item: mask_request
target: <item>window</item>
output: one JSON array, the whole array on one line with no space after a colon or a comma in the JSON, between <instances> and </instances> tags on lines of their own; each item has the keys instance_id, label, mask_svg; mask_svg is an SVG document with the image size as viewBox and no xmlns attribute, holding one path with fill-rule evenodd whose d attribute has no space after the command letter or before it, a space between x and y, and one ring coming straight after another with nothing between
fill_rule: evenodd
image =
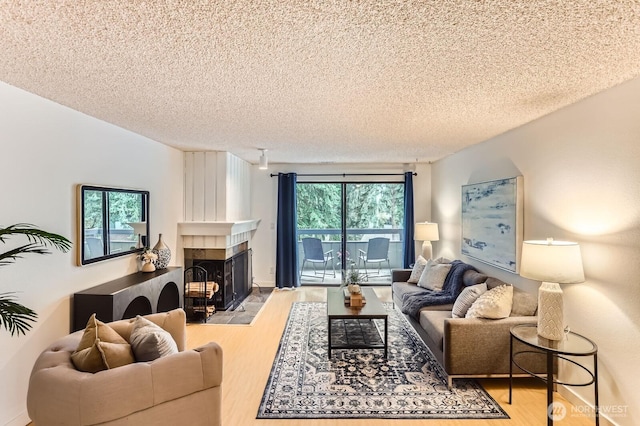
<instances>
[{"instance_id":1,"label":"window","mask_svg":"<svg viewBox=\"0 0 640 426\"><path fill-rule=\"evenodd\" d=\"M297 218L299 257L299 265L301 269L305 258L301 240L308 237L319 238L322 243L323 252L331 254L332 259L326 266L307 262L301 275L302 283L319 283L321 278L324 283L341 282L340 274L354 266L358 268L358 257L361 250L366 251L369 239L380 237L389 238L389 256L391 267L402 267L402 260L404 217L404 184L394 182L322 183L312 183L298 182L297 187ZM316 273L320 266L330 270L330 280L326 273L322 274ZM333 267L340 273L333 280ZM381 281L390 281L390 277L386 276ZM377 274L380 279L382 274Z\"/></svg>"}]
</instances>

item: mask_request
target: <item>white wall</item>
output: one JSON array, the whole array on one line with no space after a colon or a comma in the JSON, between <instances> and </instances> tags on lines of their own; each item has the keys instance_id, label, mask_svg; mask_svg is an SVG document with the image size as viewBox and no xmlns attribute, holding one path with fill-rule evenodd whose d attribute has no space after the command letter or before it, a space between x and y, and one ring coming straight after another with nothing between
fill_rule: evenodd
<instances>
[{"instance_id":1,"label":"white wall","mask_svg":"<svg viewBox=\"0 0 640 426\"><path fill-rule=\"evenodd\" d=\"M352 173L404 173L406 165L400 164L342 164L320 165L294 164L278 164L270 163L269 170L259 170L257 165L253 167L251 187L252 195L252 217L261 219L261 223L255 232L253 240L253 274L255 278L255 282L261 285L274 286L275 280L275 260L277 208L277 177L270 177L271 174L294 172L301 174ZM416 221L423 221L431 219L429 215L431 208L431 166L427 164L415 164L415 170L417 174L414 178L414 212ZM389 180L403 181L402 176L358 177L347 177L352 181L374 179L381 181ZM297 181L343 181L342 176L336 177L299 177Z\"/></svg>"},{"instance_id":2,"label":"white wall","mask_svg":"<svg viewBox=\"0 0 640 426\"><path fill-rule=\"evenodd\" d=\"M181 253L176 256L177 222L181 221L183 207L182 152L10 86L0 82L0 225L5 226L20 222L32 223L46 230L61 234L76 242L75 185L82 183L150 190L150 207L151 245L156 244L160 232L174 254L171 265L181 264ZM136 271L134 255L82 267L75 266L75 251L66 254L55 252L47 256L31 255L19 260L14 264L0 268L0 292L19 291L19 302L37 311L39 318L33 329L25 336L13 337L4 329L0 330L0 413L0 424L23 425L29 422L26 412L26 396L29 374L37 356L50 342L70 332L71 297L73 293ZM25 241L15 238L8 244L0 246L1 251Z\"/></svg>"},{"instance_id":3,"label":"white wall","mask_svg":"<svg viewBox=\"0 0 640 426\"><path fill-rule=\"evenodd\" d=\"M604 92L531 123L434 163L432 168L433 220L440 224L440 241L434 243L434 252L448 257L460 258L460 187L465 184L519 175L524 176L524 240L550 237L580 242L586 278L585 284L564 285L565 320L572 330L593 339L599 347L600 402L603 411L610 413L609 418L622 425L640 424L640 312L640 120L640 78ZM535 293L539 284L462 257L482 270ZM593 403L593 387L577 388L568 388L585 401ZM567 368L562 371L565 378L576 379L575 370Z\"/></svg>"}]
</instances>

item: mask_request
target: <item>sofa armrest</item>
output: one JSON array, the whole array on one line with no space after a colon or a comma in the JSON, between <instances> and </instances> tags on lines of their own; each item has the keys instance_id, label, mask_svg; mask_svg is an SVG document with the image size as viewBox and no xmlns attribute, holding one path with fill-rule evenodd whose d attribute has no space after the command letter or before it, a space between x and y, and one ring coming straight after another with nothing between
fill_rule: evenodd
<instances>
[{"instance_id":1,"label":"sofa armrest","mask_svg":"<svg viewBox=\"0 0 640 426\"><path fill-rule=\"evenodd\" d=\"M205 387L210 387L221 386L223 375L223 351L219 344L215 342L209 342L209 343L194 349L194 351L200 354L204 378Z\"/></svg>"},{"instance_id":2,"label":"sofa armrest","mask_svg":"<svg viewBox=\"0 0 640 426\"><path fill-rule=\"evenodd\" d=\"M193 350L189 350L173 355L158 359L151 363L154 400L155 404L179 398L185 395L221 385L222 381L222 350L217 343L212 342Z\"/></svg>"},{"instance_id":3,"label":"sofa armrest","mask_svg":"<svg viewBox=\"0 0 640 426\"><path fill-rule=\"evenodd\" d=\"M445 319L444 328L443 354L445 371L450 375L499 374L507 374L509 370L510 356L509 352L510 346L510 328L519 324L536 324L538 318L534 316L519 316L496 320L479 318L451 318Z\"/></svg>"},{"instance_id":4,"label":"sofa armrest","mask_svg":"<svg viewBox=\"0 0 640 426\"><path fill-rule=\"evenodd\" d=\"M409 279L411 275L412 269L392 269L391 272L391 279L392 283L395 282L405 282Z\"/></svg>"}]
</instances>

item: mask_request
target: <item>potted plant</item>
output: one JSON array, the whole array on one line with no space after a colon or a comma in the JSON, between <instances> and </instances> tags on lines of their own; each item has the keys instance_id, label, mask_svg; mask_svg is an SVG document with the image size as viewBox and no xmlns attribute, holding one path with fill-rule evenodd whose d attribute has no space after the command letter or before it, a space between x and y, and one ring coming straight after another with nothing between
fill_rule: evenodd
<instances>
[{"instance_id":1,"label":"potted plant","mask_svg":"<svg viewBox=\"0 0 640 426\"><path fill-rule=\"evenodd\" d=\"M24 235L29 242L0 254L0 266L5 266L28 254L50 254L48 247L52 247L64 252L68 252L72 245L70 241L63 236L41 230L30 224L19 223L4 228L0 227L0 243L5 243L10 236L17 235ZM9 330L12 336L16 334L24 334L31 328L37 317L36 312L18 303L14 292L0 293L0 327Z\"/></svg>"},{"instance_id":2,"label":"potted plant","mask_svg":"<svg viewBox=\"0 0 640 426\"><path fill-rule=\"evenodd\" d=\"M350 293L355 294L360 294L360 285L359 287L360 282L364 281L365 277L364 274L362 274L352 265L350 269L347 273L345 279L345 283Z\"/></svg>"}]
</instances>

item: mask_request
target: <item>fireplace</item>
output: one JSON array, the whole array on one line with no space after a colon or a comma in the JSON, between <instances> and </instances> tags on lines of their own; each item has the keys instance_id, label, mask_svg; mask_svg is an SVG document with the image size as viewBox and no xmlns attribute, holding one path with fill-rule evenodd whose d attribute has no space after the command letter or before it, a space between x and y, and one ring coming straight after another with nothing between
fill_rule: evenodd
<instances>
[{"instance_id":1,"label":"fireplace","mask_svg":"<svg viewBox=\"0 0 640 426\"><path fill-rule=\"evenodd\" d=\"M217 282L219 289L214 298L216 310L232 310L238 307L251 291L252 284L251 261L252 250L248 248L248 244L245 242L226 249L198 248L184 248L184 255L185 268L196 266L203 267L207 272L207 280Z\"/></svg>"}]
</instances>

